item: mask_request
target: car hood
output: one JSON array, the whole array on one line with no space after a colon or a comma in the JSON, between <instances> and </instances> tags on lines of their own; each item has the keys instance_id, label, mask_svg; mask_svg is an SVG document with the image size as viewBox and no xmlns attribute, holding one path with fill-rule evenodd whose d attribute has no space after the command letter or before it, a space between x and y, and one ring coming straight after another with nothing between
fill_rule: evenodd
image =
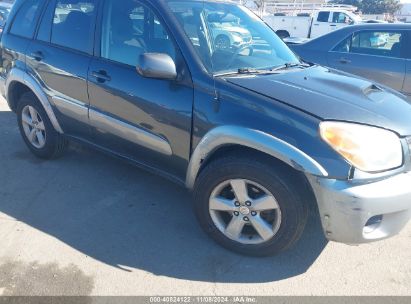
<instances>
[{"instance_id":1,"label":"car hood","mask_svg":"<svg viewBox=\"0 0 411 304\"><path fill-rule=\"evenodd\" d=\"M291 37L288 37L283 39L283 41L288 45L299 45L310 41L312 39L308 38Z\"/></svg>"},{"instance_id":2,"label":"car hood","mask_svg":"<svg viewBox=\"0 0 411 304\"><path fill-rule=\"evenodd\" d=\"M262 75L225 78L228 82L289 105L324 120L336 120L366 124L392 130L402 136L411 136L411 104L400 94L372 82L346 73L317 66L302 70L292 70L278 74Z\"/></svg>"},{"instance_id":3,"label":"car hood","mask_svg":"<svg viewBox=\"0 0 411 304\"><path fill-rule=\"evenodd\" d=\"M245 35L250 35L250 32L248 30L241 27L237 27L231 26L233 27L227 27L223 29L229 32L240 33L238 34Z\"/></svg>"}]
</instances>

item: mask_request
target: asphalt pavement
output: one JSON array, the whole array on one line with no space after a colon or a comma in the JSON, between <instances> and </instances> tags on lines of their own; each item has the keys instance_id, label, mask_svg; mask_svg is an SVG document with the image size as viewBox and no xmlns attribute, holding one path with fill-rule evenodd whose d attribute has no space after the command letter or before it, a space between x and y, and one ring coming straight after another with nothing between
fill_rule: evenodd
<instances>
[{"instance_id":1,"label":"asphalt pavement","mask_svg":"<svg viewBox=\"0 0 411 304\"><path fill-rule=\"evenodd\" d=\"M200 229L192 212L189 193L184 189L168 181L86 147L73 145L62 159L51 161L42 161L30 154L19 134L15 116L1 98L0 103L0 295L269 295L411 295L411 223L400 235L385 241L359 246L349 246L325 241L318 221L312 217L301 241L291 250L275 257L265 258L248 258L228 252L212 242Z\"/></svg>"}]
</instances>

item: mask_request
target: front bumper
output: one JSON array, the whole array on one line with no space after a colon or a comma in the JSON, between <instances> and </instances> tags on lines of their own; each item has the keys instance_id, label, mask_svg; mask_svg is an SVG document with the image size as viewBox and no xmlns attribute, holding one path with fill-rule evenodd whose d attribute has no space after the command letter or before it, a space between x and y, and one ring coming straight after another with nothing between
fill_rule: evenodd
<instances>
[{"instance_id":1,"label":"front bumper","mask_svg":"<svg viewBox=\"0 0 411 304\"><path fill-rule=\"evenodd\" d=\"M323 228L326 236L330 240L350 244L357 244L375 241L387 238L399 233L407 223L411 217L411 172L396 175L387 179L371 182L343 181L311 176L307 176L313 189L317 200Z\"/></svg>"}]
</instances>

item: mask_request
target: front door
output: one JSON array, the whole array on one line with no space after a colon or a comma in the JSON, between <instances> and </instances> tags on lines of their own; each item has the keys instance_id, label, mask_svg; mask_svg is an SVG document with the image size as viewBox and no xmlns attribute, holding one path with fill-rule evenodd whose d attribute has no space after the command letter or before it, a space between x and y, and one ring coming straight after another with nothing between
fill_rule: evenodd
<instances>
[{"instance_id":1,"label":"front door","mask_svg":"<svg viewBox=\"0 0 411 304\"><path fill-rule=\"evenodd\" d=\"M98 53L92 62L89 73L90 122L94 130L94 139L97 144L152 168L166 171L179 178L184 180L190 152L193 93L191 79L187 67L170 34L161 21L150 8L135 0L106 0L102 12L99 40L95 47ZM144 53L166 53L175 61L179 75L177 80L163 80L143 78L136 70L140 55Z\"/></svg>"},{"instance_id":2,"label":"front door","mask_svg":"<svg viewBox=\"0 0 411 304\"><path fill-rule=\"evenodd\" d=\"M320 11L316 17L316 20L313 20L313 23L311 29L310 38L316 38L321 36L329 32L331 15L329 11Z\"/></svg>"}]
</instances>

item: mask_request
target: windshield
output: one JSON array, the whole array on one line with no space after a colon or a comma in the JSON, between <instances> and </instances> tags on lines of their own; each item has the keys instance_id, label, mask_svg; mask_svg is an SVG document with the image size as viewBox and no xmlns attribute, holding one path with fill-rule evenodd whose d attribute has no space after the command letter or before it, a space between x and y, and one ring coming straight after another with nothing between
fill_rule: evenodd
<instances>
[{"instance_id":1,"label":"windshield","mask_svg":"<svg viewBox=\"0 0 411 304\"><path fill-rule=\"evenodd\" d=\"M201 60L208 71L214 74L220 74L234 72L241 70L265 70L288 64L298 64L299 60L282 41L261 19L244 7L228 3L181 1L170 1L169 6L179 21Z\"/></svg>"}]
</instances>

